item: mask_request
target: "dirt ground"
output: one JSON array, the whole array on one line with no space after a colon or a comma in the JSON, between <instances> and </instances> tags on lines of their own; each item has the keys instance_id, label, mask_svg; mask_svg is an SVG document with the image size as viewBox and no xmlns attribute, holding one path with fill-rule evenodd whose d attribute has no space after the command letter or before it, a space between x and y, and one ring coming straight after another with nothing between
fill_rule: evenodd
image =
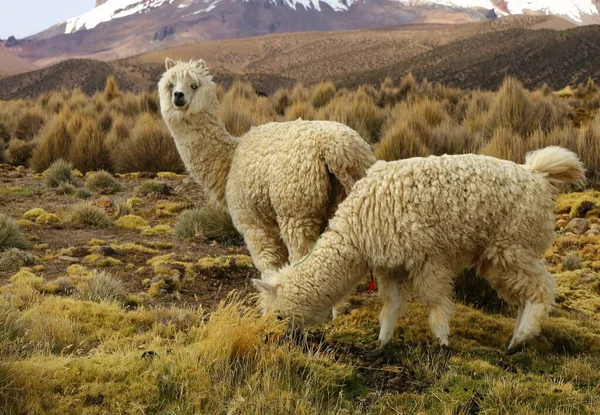
<instances>
[{"instance_id":1,"label":"dirt ground","mask_svg":"<svg viewBox=\"0 0 600 415\"><path fill-rule=\"evenodd\" d=\"M148 293L148 282L163 277L177 276L181 282L181 288L172 292L163 289L161 294L146 298L153 304L201 307L211 309L231 291L235 289L245 293L250 291L250 279L260 276L258 271L248 263L246 247L225 247L198 237L186 240L170 235L144 236L140 229L126 229L116 225L105 228L95 228L79 226L69 222L69 211L82 200L73 195L66 195L48 187L42 178L29 171L0 164L0 211L17 220L23 219L26 212L36 208L55 214L61 219L59 223L35 224L21 227L31 245L27 251L36 258L35 273L48 281L68 275L67 269L74 264L85 266L91 269L100 268L121 279L128 294ZM202 206L204 199L202 190L189 176L168 174L162 177L151 174L117 176L125 190L114 195L105 196L95 193L86 201L104 208L109 216L116 221L125 212L144 218L150 226L163 225L174 226L178 214L182 209ZM167 183L170 191L169 195L136 196L142 200L131 212L119 211L118 206L134 196L135 190L139 185L150 178ZM148 264L148 260L170 254L166 264L167 271L158 271ZM0 285L6 284L8 280L18 269L0 269ZM224 264L197 265L201 258L224 257ZM113 258L109 266L105 264L98 266L90 262L94 254L100 254L99 262L106 258ZM166 203L176 206L171 213L156 208ZM242 259L243 265L239 266L229 257ZM85 179L79 178L81 186Z\"/></svg>"}]
</instances>

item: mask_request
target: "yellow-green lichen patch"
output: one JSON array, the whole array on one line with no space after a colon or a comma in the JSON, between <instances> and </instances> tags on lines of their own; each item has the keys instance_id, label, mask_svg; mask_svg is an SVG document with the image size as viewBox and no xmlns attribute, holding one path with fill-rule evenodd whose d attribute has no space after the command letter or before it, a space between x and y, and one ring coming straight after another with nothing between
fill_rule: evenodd
<instances>
[{"instance_id":1,"label":"yellow-green lichen patch","mask_svg":"<svg viewBox=\"0 0 600 415\"><path fill-rule=\"evenodd\" d=\"M563 194L558 197L555 204L555 209L557 213L569 214L569 217L597 217L600 212L600 191L589 191L585 192L579 192Z\"/></svg>"},{"instance_id":2,"label":"yellow-green lichen patch","mask_svg":"<svg viewBox=\"0 0 600 415\"><path fill-rule=\"evenodd\" d=\"M51 213L45 213L36 218L36 223L41 224L56 224L61 223L61 221L59 217L55 214Z\"/></svg>"},{"instance_id":3,"label":"yellow-green lichen patch","mask_svg":"<svg viewBox=\"0 0 600 415\"><path fill-rule=\"evenodd\" d=\"M111 247L120 253L125 253L132 254L130 253L139 254L151 254L151 255L159 253L159 251L155 249L150 248L134 243L126 243L124 244L112 244Z\"/></svg>"},{"instance_id":4,"label":"yellow-green lichen patch","mask_svg":"<svg viewBox=\"0 0 600 415\"><path fill-rule=\"evenodd\" d=\"M166 217L173 216L177 214L190 207L189 203L177 202L173 202L163 201L156 204L156 212L157 216L162 217Z\"/></svg>"},{"instance_id":5,"label":"yellow-green lichen patch","mask_svg":"<svg viewBox=\"0 0 600 415\"><path fill-rule=\"evenodd\" d=\"M246 255L224 255L226 256L213 257L209 257L201 258L198 262L198 266L201 268L209 268L216 267L220 268L239 267L252 267L252 261L250 257Z\"/></svg>"},{"instance_id":6,"label":"yellow-green lichen patch","mask_svg":"<svg viewBox=\"0 0 600 415\"><path fill-rule=\"evenodd\" d=\"M137 208L143 205L144 202L143 199L137 197L133 197L128 199L127 198L126 205L131 211L133 211Z\"/></svg>"},{"instance_id":7,"label":"yellow-green lichen patch","mask_svg":"<svg viewBox=\"0 0 600 415\"><path fill-rule=\"evenodd\" d=\"M163 225L157 225L154 227L150 227L144 228L141 230L142 234L142 236L156 236L171 235L172 233L172 227L166 224L161 224Z\"/></svg>"},{"instance_id":8,"label":"yellow-green lichen patch","mask_svg":"<svg viewBox=\"0 0 600 415\"><path fill-rule=\"evenodd\" d=\"M138 230L144 228L148 226L148 222L140 216L134 215L125 215L116 221L116 226L121 228L133 230Z\"/></svg>"},{"instance_id":9,"label":"yellow-green lichen patch","mask_svg":"<svg viewBox=\"0 0 600 415\"><path fill-rule=\"evenodd\" d=\"M35 208L30 210L29 210L23 214L23 218L26 219L31 220L35 220L40 216L47 213L44 209L40 208Z\"/></svg>"},{"instance_id":10,"label":"yellow-green lichen patch","mask_svg":"<svg viewBox=\"0 0 600 415\"><path fill-rule=\"evenodd\" d=\"M185 175L179 174L172 172L158 172L157 175L157 177L165 179L173 180L178 179L185 178Z\"/></svg>"},{"instance_id":11,"label":"yellow-green lichen patch","mask_svg":"<svg viewBox=\"0 0 600 415\"><path fill-rule=\"evenodd\" d=\"M25 229L32 228L38 226L37 224L29 220L25 219L20 219L16 221L16 224L21 228Z\"/></svg>"},{"instance_id":12,"label":"yellow-green lichen patch","mask_svg":"<svg viewBox=\"0 0 600 415\"><path fill-rule=\"evenodd\" d=\"M34 192L31 189L25 188L18 186L14 186L10 187L6 187L0 188L0 196L25 196L30 195Z\"/></svg>"},{"instance_id":13,"label":"yellow-green lichen patch","mask_svg":"<svg viewBox=\"0 0 600 415\"><path fill-rule=\"evenodd\" d=\"M555 275L556 283L556 300L558 307L568 311L575 311L592 317L597 316L600 312L600 273L586 270L576 270L563 272Z\"/></svg>"},{"instance_id":14,"label":"yellow-green lichen patch","mask_svg":"<svg viewBox=\"0 0 600 415\"><path fill-rule=\"evenodd\" d=\"M107 244L108 243L104 240L93 238L87 243L91 246L102 246Z\"/></svg>"},{"instance_id":15,"label":"yellow-green lichen patch","mask_svg":"<svg viewBox=\"0 0 600 415\"><path fill-rule=\"evenodd\" d=\"M184 277L188 278L194 275L193 263L176 260L174 254L166 254L168 255L163 255L152 258L147 261L147 265L151 266L154 274L157 275L175 277Z\"/></svg>"},{"instance_id":16,"label":"yellow-green lichen patch","mask_svg":"<svg viewBox=\"0 0 600 415\"><path fill-rule=\"evenodd\" d=\"M100 254L91 254L83 258L84 262L92 266L97 267L111 267L121 265L121 261L117 259L111 257L107 257Z\"/></svg>"}]
</instances>

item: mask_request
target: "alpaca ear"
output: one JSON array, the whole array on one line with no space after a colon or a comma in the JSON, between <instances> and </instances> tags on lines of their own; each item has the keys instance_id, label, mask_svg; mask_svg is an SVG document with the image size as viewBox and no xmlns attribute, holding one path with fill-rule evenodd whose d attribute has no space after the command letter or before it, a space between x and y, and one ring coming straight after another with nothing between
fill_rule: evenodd
<instances>
[{"instance_id":1,"label":"alpaca ear","mask_svg":"<svg viewBox=\"0 0 600 415\"><path fill-rule=\"evenodd\" d=\"M202 59L200 59L196 61L196 67L200 69L202 69L206 68L206 62Z\"/></svg>"},{"instance_id":2,"label":"alpaca ear","mask_svg":"<svg viewBox=\"0 0 600 415\"><path fill-rule=\"evenodd\" d=\"M256 288L260 291L266 294L269 294L273 295L275 294L278 287L278 285L267 282L265 280L257 279L253 279L252 282L255 287Z\"/></svg>"},{"instance_id":3,"label":"alpaca ear","mask_svg":"<svg viewBox=\"0 0 600 415\"><path fill-rule=\"evenodd\" d=\"M167 70L168 70L175 66L176 64L177 63L173 60L167 57L165 60L165 66Z\"/></svg>"}]
</instances>

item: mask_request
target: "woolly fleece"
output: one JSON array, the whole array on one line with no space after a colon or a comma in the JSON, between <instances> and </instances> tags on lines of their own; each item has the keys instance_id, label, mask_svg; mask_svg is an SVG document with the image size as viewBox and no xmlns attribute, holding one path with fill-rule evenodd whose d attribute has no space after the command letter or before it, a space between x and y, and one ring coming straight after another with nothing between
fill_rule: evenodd
<instances>
[{"instance_id":1,"label":"woolly fleece","mask_svg":"<svg viewBox=\"0 0 600 415\"><path fill-rule=\"evenodd\" d=\"M259 270L278 269L288 261L295 261L306 255L324 229L338 204L375 161L371 148L354 130L340 123L325 121L302 121L271 123L253 128L241 138L232 137L226 130L219 116L219 104L211 76L203 61L177 62L166 59L167 69L159 83L160 104L163 117L175 140L176 145L184 163L197 182L206 188L214 201L227 208L236 227L244 237L254 263ZM175 104L179 96L182 103L185 97L185 105L178 108Z\"/></svg>"},{"instance_id":2,"label":"woolly fleece","mask_svg":"<svg viewBox=\"0 0 600 415\"><path fill-rule=\"evenodd\" d=\"M430 326L442 345L448 345L449 319L453 312L453 277L465 267L477 265L479 273L509 302L519 305L519 316L509 350L513 351L527 339L537 334L554 301L554 280L538 259L554 237L553 200L558 190L552 183L584 180L583 168L576 155L562 148L550 147L528 155L526 166L485 156L467 155L416 158L387 163L379 162L370 169L367 177L357 183L349 196L339 207L328 228L305 259L278 272L265 272L262 279L253 281L262 293L264 308L291 318L294 324L300 325L323 321L329 309L349 293L371 268L379 278L379 292L384 304L380 317L382 347L390 341L399 314L414 293L431 308Z\"/></svg>"}]
</instances>

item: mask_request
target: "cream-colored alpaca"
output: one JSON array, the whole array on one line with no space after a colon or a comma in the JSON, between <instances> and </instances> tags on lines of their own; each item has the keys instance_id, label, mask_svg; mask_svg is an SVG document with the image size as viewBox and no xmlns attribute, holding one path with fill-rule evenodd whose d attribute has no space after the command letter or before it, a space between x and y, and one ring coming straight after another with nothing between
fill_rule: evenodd
<instances>
[{"instance_id":1,"label":"cream-colored alpaca","mask_svg":"<svg viewBox=\"0 0 600 415\"><path fill-rule=\"evenodd\" d=\"M197 182L204 186L213 199L228 210L235 225L244 237L254 263L259 270L278 269L288 261L294 262L306 255L324 229L337 204L375 161L371 148L355 131L340 123L320 121L299 121L267 124L255 127L240 138L233 137L226 130L219 115L219 104L212 80L204 61L188 62L177 62L167 59L165 72L158 85L162 115L175 140L176 145L184 163ZM341 187L338 193L334 186Z\"/></svg>"},{"instance_id":2,"label":"cream-colored alpaca","mask_svg":"<svg viewBox=\"0 0 600 415\"><path fill-rule=\"evenodd\" d=\"M583 167L574 153L558 147L549 147L528 155L526 165L521 165L485 156L468 155L416 158L389 163L379 162L369 170L367 177L357 183L348 197L339 207L329 226L308 256L296 265L286 267L277 272L265 272L263 280L253 281L263 294L263 307L289 317L299 325L322 321L329 309L352 290L369 269L375 270L379 280L379 291L384 303L380 316L381 329L379 338L382 348L390 341L398 316L414 292L430 309L429 324L442 345L448 345L450 317L453 313L453 277L465 267L477 265L479 274L487 279L500 296L519 307L517 322L508 351L513 352L524 342L538 333L554 302L555 289L554 280L540 262L539 257L549 245L554 235L553 198L557 193L556 184L584 179Z\"/></svg>"}]
</instances>

